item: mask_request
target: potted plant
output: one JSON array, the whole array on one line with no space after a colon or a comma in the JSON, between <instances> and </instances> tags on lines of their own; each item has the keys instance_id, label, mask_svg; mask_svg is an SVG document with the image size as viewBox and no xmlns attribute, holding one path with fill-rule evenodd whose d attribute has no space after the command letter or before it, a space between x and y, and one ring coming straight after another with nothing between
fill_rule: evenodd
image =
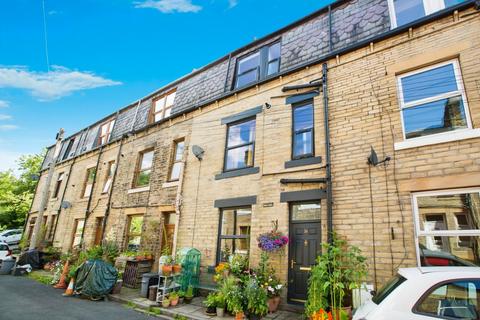
<instances>
[{"instance_id":1,"label":"potted plant","mask_svg":"<svg viewBox=\"0 0 480 320\"><path fill-rule=\"evenodd\" d=\"M351 306L344 306L349 303L345 298L351 295L351 290L360 288L362 281L367 277L367 266L366 259L361 253L360 249L356 247L347 245L346 241L339 239L334 233L332 243L324 244L322 254L317 259L317 264L313 266L309 280L308 295L305 311L307 316L311 318L321 310L330 309L334 320L351 319Z\"/></svg>"},{"instance_id":2,"label":"potted plant","mask_svg":"<svg viewBox=\"0 0 480 320\"><path fill-rule=\"evenodd\" d=\"M191 285L190 284L187 288L184 299L185 303L190 304L193 299L194 296L193 291L193 286Z\"/></svg>"},{"instance_id":3,"label":"potted plant","mask_svg":"<svg viewBox=\"0 0 480 320\"><path fill-rule=\"evenodd\" d=\"M173 268L172 267L172 260L171 256L168 256L165 261L163 265L162 266L162 274L165 276L170 276L172 272Z\"/></svg>"},{"instance_id":4,"label":"potted plant","mask_svg":"<svg viewBox=\"0 0 480 320\"><path fill-rule=\"evenodd\" d=\"M185 292L182 290L180 290L176 293L178 293L179 299L179 304L182 304L184 302Z\"/></svg>"},{"instance_id":5,"label":"potted plant","mask_svg":"<svg viewBox=\"0 0 480 320\"><path fill-rule=\"evenodd\" d=\"M203 303L205 304L206 308L206 314L210 316L212 316L216 314L216 293L209 293L206 299Z\"/></svg>"},{"instance_id":6,"label":"potted plant","mask_svg":"<svg viewBox=\"0 0 480 320\"><path fill-rule=\"evenodd\" d=\"M165 297L162 301L162 307L167 308L170 306L170 299L167 297Z\"/></svg>"},{"instance_id":7,"label":"potted plant","mask_svg":"<svg viewBox=\"0 0 480 320\"><path fill-rule=\"evenodd\" d=\"M216 313L218 317L222 317L224 316L225 306L225 298L221 292L217 292L215 296Z\"/></svg>"},{"instance_id":8,"label":"potted plant","mask_svg":"<svg viewBox=\"0 0 480 320\"><path fill-rule=\"evenodd\" d=\"M275 269L270 265L269 261L269 257L266 252L262 252L260 262L258 268L254 269L254 273L258 282L260 286L266 290L268 298L268 304L269 312L272 313L276 312L281 301L280 294L283 287L279 280L275 275Z\"/></svg>"},{"instance_id":9,"label":"potted plant","mask_svg":"<svg viewBox=\"0 0 480 320\"><path fill-rule=\"evenodd\" d=\"M246 308L248 319L252 320L256 320L260 319L268 313L268 307L267 303L268 297L266 291L260 287L257 281L254 277L250 277L246 284L245 291L246 304L247 304Z\"/></svg>"},{"instance_id":10,"label":"potted plant","mask_svg":"<svg viewBox=\"0 0 480 320\"><path fill-rule=\"evenodd\" d=\"M177 292L173 291L174 292L171 292L169 296L170 302L170 303L172 306L176 306L178 304L179 300L179 296Z\"/></svg>"},{"instance_id":11,"label":"potted plant","mask_svg":"<svg viewBox=\"0 0 480 320\"><path fill-rule=\"evenodd\" d=\"M180 260L178 256L177 256L174 262L173 263L172 270L174 274L179 274L181 272L182 268L181 264L179 262Z\"/></svg>"}]
</instances>

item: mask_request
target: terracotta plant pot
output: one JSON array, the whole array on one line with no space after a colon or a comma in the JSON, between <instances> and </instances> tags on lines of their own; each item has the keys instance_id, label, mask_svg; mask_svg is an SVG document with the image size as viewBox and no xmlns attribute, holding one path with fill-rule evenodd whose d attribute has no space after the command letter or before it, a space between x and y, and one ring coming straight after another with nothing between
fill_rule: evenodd
<instances>
[{"instance_id":1,"label":"terracotta plant pot","mask_svg":"<svg viewBox=\"0 0 480 320\"><path fill-rule=\"evenodd\" d=\"M235 314L235 320L243 320L244 318L244 314L243 312L239 312Z\"/></svg>"},{"instance_id":2,"label":"terracotta plant pot","mask_svg":"<svg viewBox=\"0 0 480 320\"><path fill-rule=\"evenodd\" d=\"M174 264L172 269L174 274L179 274L181 272L182 268L182 266L178 264Z\"/></svg>"},{"instance_id":3,"label":"terracotta plant pot","mask_svg":"<svg viewBox=\"0 0 480 320\"><path fill-rule=\"evenodd\" d=\"M274 298L272 297L273 298L269 298L267 302L268 304L269 313L273 313L276 312L277 308L277 306Z\"/></svg>"},{"instance_id":4,"label":"terracotta plant pot","mask_svg":"<svg viewBox=\"0 0 480 320\"><path fill-rule=\"evenodd\" d=\"M180 297L179 300L179 304L182 304L184 301L184 297Z\"/></svg>"},{"instance_id":5,"label":"terracotta plant pot","mask_svg":"<svg viewBox=\"0 0 480 320\"><path fill-rule=\"evenodd\" d=\"M168 276L170 276L172 272L172 268L173 269L171 265L163 265L162 267L162 271L163 275Z\"/></svg>"},{"instance_id":6,"label":"terracotta plant pot","mask_svg":"<svg viewBox=\"0 0 480 320\"><path fill-rule=\"evenodd\" d=\"M281 298L280 296L276 296L272 299L274 299L276 305L277 311L278 309L278 308L281 302Z\"/></svg>"},{"instance_id":7,"label":"terracotta plant pot","mask_svg":"<svg viewBox=\"0 0 480 320\"><path fill-rule=\"evenodd\" d=\"M176 306L178 303L179 302L179 298L175 298L177 299L172 299L170 302L171 306Z\"/></svg>"}]
</instances>

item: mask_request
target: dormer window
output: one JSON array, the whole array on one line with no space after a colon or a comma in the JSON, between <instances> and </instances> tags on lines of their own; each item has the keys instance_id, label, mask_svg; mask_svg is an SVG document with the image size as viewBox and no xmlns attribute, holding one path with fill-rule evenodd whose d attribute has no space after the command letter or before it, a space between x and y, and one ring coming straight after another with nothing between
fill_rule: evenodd
<instances>
[{"instance_id":1,"label":"dormer window","mask_svg":"<svg viewBox=\"0 0 480 320\"><path fill-rule=\"evenodd\" d=\"M388 0L390 12L391 20L391 27L393 28L404 25L419 19L433 13L454 5L464 2L466 0Z\"/></svg>"},{"instance_id":2,"label":"dormer window","mask_svg":"<svg viewBox=\"0 0 480 320\"><path fill-rule=\"evenodd\" d=\"M176 94L176 91L169 91L171 92L165 94L154 100L153 99L152 118L151 122L157 122L165 118L168 118L171 114Z\"/></svg>"},{"instance_id":3,"label":"dormer window","mask_svg":"<svg viewBox=\"0 0 480 320\"><path fill-rule=\"evenodd\" d=\"M270 45L265 46L254 52L244 57L239 59L237 63L235 83L235 87L239 88L266 78L279 72L280 62L280 42L277 42Z\"/></svg>"},{"instance_id":4,"label":"dormer window","mask_svg":"<svg viewBox=\"0 0 480 320\"><path fill-rule=\"evenodd\" d=\"M102 145L106 143L110 140L110 136L113 130L115 120L109 120L101 125L100 129L100 133L98 141L99 146L100 145Z\"/></svg>"}]
</instances>

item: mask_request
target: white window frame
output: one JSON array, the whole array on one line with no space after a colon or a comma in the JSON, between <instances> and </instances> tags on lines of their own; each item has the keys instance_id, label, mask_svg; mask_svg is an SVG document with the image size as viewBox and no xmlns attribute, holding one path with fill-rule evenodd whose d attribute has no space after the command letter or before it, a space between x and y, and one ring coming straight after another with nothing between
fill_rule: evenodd
<instances>
[{"instance_id":1,"label":"white window frame","mask_svg":"<svg viewBox=\"0 0 480 320\"><path fill-rule=\"evenodd\" d=\"M453 59L411 71L397 76L398 100L400 108L400 115L401 121L403 142L395 142L395 150L399 150L427 145L435 144L471 138L480 137L480 129L473 129L466 95L459 63L457 59ZM438 133L409 139L406 138L405 125L403 113L404 109L452 97L461 95L462 101L467 124L467 128ZM403 78L423 72L441 67L449 64L453 65L454 73L458 90L406 103L404 101L403 88L401 82Z\"/></svg>"},{"instance_id":2,"label":"white window frame","mask_svg":"<svg viewBox=\"0 0 480 320\"><path fill-rule=\"evenodd\" d=\"M432 196L453 195L471 193L480 193L480 188L471 188L449 189L436 191L416 192L411 194L412 207L413 213L414 224L415 244L416 255L417 261L417 265L421 267L421 262L419 246L419 237L433 236L447 237L470 236L480 237L480 229L464 230L441 230L429 231L421 230L420 225L420 216L418 208L418 198L421 197Z\"/></svg>"},{"instance_id":3,"label":"white window frame","mask_svg":"<svg viewBox=\"0 0 480 320\"><path fill-rule=\"evenodd\" d=\"M445 4L444 0L423 0L423 5L425 12L425 16L427 16L438 11L445 9ZM389 13L390 17L391 25L391 29L393 29L397 27L397 20L394 3L394 0L388 0Z\"/></svg>"}]
</instances>

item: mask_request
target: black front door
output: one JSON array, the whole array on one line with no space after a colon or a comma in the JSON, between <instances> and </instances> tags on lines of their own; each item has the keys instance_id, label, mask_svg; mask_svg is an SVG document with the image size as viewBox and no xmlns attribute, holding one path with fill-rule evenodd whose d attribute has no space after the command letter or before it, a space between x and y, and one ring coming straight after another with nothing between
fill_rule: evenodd
<instances>
[{"instance_id":1,"label":"black front door","mask_svg":"<svg viewBox=\"0 0 480 320\"><path fill-rule=\"evenodd\" d=\"M299 212L299 206L308 206L311 213L312 206L315 211L316 204L308 203L310 204L291 204L291 218L289 234L290 234L289 257L288 297L289 302L294 303L302 303L306 302L308 278L310 274L311 267L315 264L316 258L321 253L321 224L319 219L309 220L308 222L304 220L295 220L299 215L294 213ZM320 206L318 203L318 211L320 211Z\"/></svg>"}]
</instances>

